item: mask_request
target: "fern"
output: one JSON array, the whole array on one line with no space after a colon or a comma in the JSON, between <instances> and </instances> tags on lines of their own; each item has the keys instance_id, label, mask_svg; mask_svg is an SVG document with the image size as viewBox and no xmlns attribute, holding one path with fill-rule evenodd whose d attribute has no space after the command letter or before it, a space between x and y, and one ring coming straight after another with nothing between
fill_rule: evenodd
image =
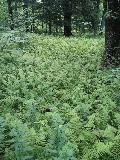
<instances>
[{"instance_id":1,"label":"fern","mask_svg":"<svg viewBox=\"0 0 120 160\"><path fill-rule=\"evenodd\" d=\"M3 155L4 157L4 153L5 151L4 152L5 148L5 122L4 118L0 116L0 154L1 160Z\"/></svg>"},{"instance_id":2,"label":"fern","mask_svg":"<svg viewBox=\"0 0 120 160\"><path fill-rule=\"evenodd\" d=\"M67 138L65 134L65 129L63 123L64 123L61 117L58 113L55 113L51 115L51 127L49 135L48 144L47 149L46 147L47 156L48 154L48 159L61 160L74 160L76 159L74 155L75 153L75 149L73 145L71 144L70 143Z\"/></svg>"},{"instance_id":3,"label":"fern","mask_svg":"<svg viewBox=\"0 0 120 160\"><path fill-rule=\"evenodd\" d=\"M17 119L13 122L12 120L11 124L12 128L10 133L11 139L10 141L13 143L11 147L12 151L13 149L15 154L15 159L20 160L27 160L32 158L32 148L30 144L29 136L30 132L29 134L29 129L26 124L24 124L18 120Z\"/></svg>"}]
</instances>

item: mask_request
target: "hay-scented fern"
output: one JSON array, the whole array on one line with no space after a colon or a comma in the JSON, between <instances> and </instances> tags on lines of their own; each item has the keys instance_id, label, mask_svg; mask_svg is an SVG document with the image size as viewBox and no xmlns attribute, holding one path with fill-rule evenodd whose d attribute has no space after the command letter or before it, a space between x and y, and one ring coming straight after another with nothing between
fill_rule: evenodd
<instances>
[{"instance_id":1,"label":"hay-scented fern","mask_svg":"<svg viewBox=\"0 0 120 160\"><path fill-rule=\"evenodd\" d=\"M40 36L33 34L22 35L19 33L12 32L7 35L3 33L2 34L0 53L0 113L2 118L0 118L0 147L1 145L0 156L6 160L56 160L108 160L106 159L113 160L119 159L120 131L120 125L119 92L120 88L119 69L115 70L101 70L101 62L104 42L103 38L98 37L94 38L87 37L74 37L68 38L48 36Z\"/></svg>"}]
</instances>

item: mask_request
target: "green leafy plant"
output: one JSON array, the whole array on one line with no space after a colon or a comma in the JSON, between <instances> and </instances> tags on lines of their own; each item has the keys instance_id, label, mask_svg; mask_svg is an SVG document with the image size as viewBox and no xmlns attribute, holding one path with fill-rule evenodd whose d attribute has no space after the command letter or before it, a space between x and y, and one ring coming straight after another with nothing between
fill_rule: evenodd
<instances>
[{"instance_id":1,"label":"green leafy plant","mask_svg":"<svg viewBox=\"0 0 120 160\"><path fill-rule=\"evenodd\" d=\"M39 36L31 33L29 33L22 38L27 42L21 42L23 47L20 47L19 40L15 41L15 36L19 37L20 33L11 33L7 35L3 33L2 39L0 41L2 47L0 51L0 123L0 156L6 160L58 160L75 160L79 159L86 160L104 160L108 159L113 160L119 159L119 142L120 126L119 91L120 85L119 72L119 68L115 70L101 70L101 63L104 41L101 37L92 38L85 36L81 37L72 37L68 39L63 37L43 36L44 35Z\"/></svg>"}]
</instances>

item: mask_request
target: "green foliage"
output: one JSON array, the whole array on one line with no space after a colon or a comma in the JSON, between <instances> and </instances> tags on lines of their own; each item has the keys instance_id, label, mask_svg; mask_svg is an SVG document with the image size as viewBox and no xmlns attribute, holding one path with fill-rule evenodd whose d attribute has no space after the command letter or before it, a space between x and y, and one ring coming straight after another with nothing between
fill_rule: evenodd
<instances>
[{"instance_id":1,"label":"green foliage","mask_svg":"<svg viewBox=\"0 0 120 160\"><path fill-rule=\"evenodd\" d=\"M11 30L16 29L37 33L52 33L57 34L63 32L64 20L64 0L22 0L17 1L19 0L8 1L10 2L9 4L7 0L1 0L0 3L0 23L2 26L2 30L5 26L7 27L11 29ZM73 33L78 32L76 33L83 31L81 32L89 31L94 32L92 31L97 32L99 28L98 27L100 22L100 18L103 16L100 13L101 8L100 7L100 0L71 0L72 21L71 24L72 29ZM5 24L3 28L3 23Z\"/></svg>"},{"instance_id":2,"label":"green foliage","mask_svg":"<svg viewBox=\"0 0 120 160\"><path fill-rule=\"evenodd\" d=\"M2 34L0 42L1 47L0 50L0 129L0 158L7 160L53 160L74 160L78 159L87 160L114 160L119 159L120 129L120 113L119 104L120 76L119 68L115 70L102 70L101 67L102 54L104 41L101 37L91 38L87 36L66 38L49 36L40 36L33 34L29 34L25 35L18 32L9 32L6 34Z\"/></svg>"},{"instance_id":3,"label":"green foliage","mask_svg":"<svg viewBox=\"0 0 120 160\"><path fill-rule=\"evenodd\" d=\"M0 3L0 26L2 22L3 23L5 21L6 15L7 14L6 11L6 0L1 0Z\"/></svg>"},{"instance_id":4,"label":"green foliage","mask_svg":"<svg viewBox=\"0 0 120 160\"><path fill-rule=\"evenodd\" d=\"M14 119L14 124L12 121L12 128L10 134L11 139L10 141L14 144L10 147L14 150L16 159L18 160L22 160L29 159L31 158L32 148L30 145L29 138L30 135L32 138L32 133L30 132L31 130L30 131L25 123L25 125L23 124L18 120L15 121Z\"/></svg>"},{"instance_id":5,"label":"green foliage","mask_svg":"<svg viewBox=\"0 0 120 160\"><path fill-rule=\"evenodd\" d=\"M48 144L48 145L46 149L47 159L62 160L64 159L69 160L69 159L72 160L76 160L75 155L75 147L72 143L71 144L68 140L65 134L65 131L66 129L61 118L59 114L55 113L54 113L50 116L52 116L50 121L51 125L50 124L51 128L49 133Z\"/></svg>"},{"instance_id":6,"label":"green foliage","mask_svg":"<svg viewBox=\"0 0 120 160\"><path fill-rule=\"evenodd\" d=\"M0 158L2 158L4 150L5 144L4 146L5 134L5 123L3 117L0 117Z\"/></svg>"}]
</instances>

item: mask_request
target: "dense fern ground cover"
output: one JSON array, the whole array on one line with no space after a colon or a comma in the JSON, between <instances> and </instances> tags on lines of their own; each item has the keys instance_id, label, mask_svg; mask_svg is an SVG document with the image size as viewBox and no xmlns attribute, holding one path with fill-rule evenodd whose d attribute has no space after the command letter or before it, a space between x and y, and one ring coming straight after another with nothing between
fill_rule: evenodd
<instances>
[{"instance_id":1,"label":"dense fern ground cover","mask_svg":"<svg viewBox=\"0 0 120 160\"><path fill-rule=\"evenodd\" d=\"M119 69L113 69L105 70L101 68L101 63L104 46L104 39L99 37L95 38L86 37L84 36L76 38L74 37L70 38L47 36L42 36L31 34L24 35L24 33L11 32L1 34L0 47L0 159L3 160L120 160L120 97L119 93L120 85L120 73Z\"/></svg>"}]
</instances>

